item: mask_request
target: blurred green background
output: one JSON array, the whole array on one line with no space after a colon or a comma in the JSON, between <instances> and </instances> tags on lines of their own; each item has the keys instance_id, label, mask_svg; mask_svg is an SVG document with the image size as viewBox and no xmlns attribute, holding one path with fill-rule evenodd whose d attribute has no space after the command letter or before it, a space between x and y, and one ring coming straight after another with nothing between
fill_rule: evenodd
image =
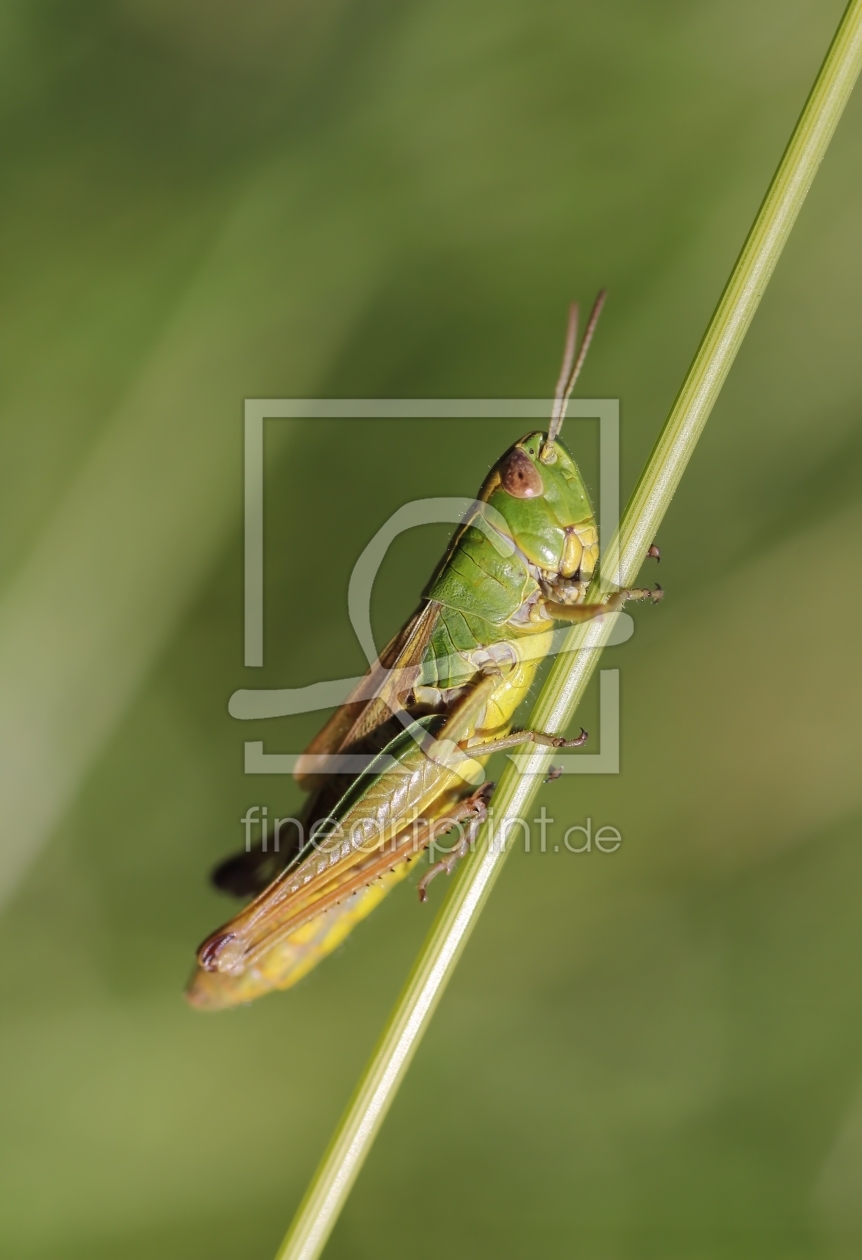
<instances>
[{"instance_id":1,"label":"blurred green background","mask_svg":"<svg viewBox=\"0 0 862 1260\"><path fill-rule=\"evenodd\" d=\"M578 393L622 399L624 495L646 458L837 24L841 0L473 3L449 0L171 0L9 0L0 19L0 121L4 148L0 506L0 689L2 693L2 1254L27 1258L265 1260L275 1249L445 891L438 883L427 908L403 887L299 989L217 1017L191 1013L180 996L195 946L230 910L205 881L211 863L243 842L239 817L252 802L286 813L299 799L288 780L243 777L242 739L263 738L269 751L297 749L321 716L241 726L226 714L237 686L291 686L352 673L363 663L346 614L346 580L364 544L396 508L413 497L471 494L522 424L278 423L267 430L266 669L242 668L242 400L248 396L544 396L554 384L568 299L612 294ZM661 534L664 606L636 611L636 637L604 659L622 674L622 774L563 780L542 790L556 840L573 823L615 824L624 840L616 855L514 852L326 1251L335 1257L852 1257L862 1244L862 894L858 555L862 546L859 313L862 278L862 96L855 96ZM433 528L398 540L377 587L373 617L383 639L411 609L444 540ZM568 435L590 469L596 434L582 423ZM581 716L597 732L594 695Z\"/></svg>"}]
</instances>

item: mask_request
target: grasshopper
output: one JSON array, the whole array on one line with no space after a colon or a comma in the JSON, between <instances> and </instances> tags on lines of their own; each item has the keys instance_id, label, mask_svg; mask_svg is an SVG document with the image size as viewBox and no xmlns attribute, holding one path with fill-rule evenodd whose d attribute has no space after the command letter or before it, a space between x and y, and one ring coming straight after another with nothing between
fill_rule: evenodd
<instances>
[{"instance_id":1,"label":"grasshopper","mask_svg":"<svg viewBox=\"0 0 862 1260\"><path fill-rule=\"evenodd\" d=\"M660 599L662 589L623 589L592 603L586 595L600 555L595 514L576 462L558 436L606 295L600 292L577 349L578 307L571 306L562 366L547 433L531 432L514 444L493 467L425 591L419 609L386 647L363 681L323 727L298 762L294 776L310 796L301 820L309 841L292 849L265 845L227 860L213 874L221 889L254 899L201 944L187 996L197 1009L219 1009L246 1002L272 990L289 988L327 956L413 867L435 840L454 829L459 836L445 858L430 866L417 886L422 901L432 878L451 869L469 849L487 815L492 785L485 782L483 766L490 754L530 742L554 748L582 746L586 731L571 739L532 730L512 730L512 720L551 648L555 628L619 610L627 600ZM367 769L351 776L327 771L327 759L347 752L367 755Z\"/></svg>"}]
</instances>

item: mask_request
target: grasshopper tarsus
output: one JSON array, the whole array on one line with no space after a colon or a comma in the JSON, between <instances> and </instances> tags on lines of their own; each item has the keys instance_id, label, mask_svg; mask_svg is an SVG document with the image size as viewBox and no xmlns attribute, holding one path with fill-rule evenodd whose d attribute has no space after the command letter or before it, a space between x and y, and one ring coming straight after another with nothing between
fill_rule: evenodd
<instances>
[{"instance_id":1,"label":"grasshopper tarsus","mask_svg":"<svg viewBox=\"0 0 862 1260\"><path fill-rule=\"evenodd\" d=\"M537 743L543 743L555 749L582 747L588 741L588 732L581 726L580 734L573 739L568 739L563 736L548 736L538 737L533 733L533 737Z\"/></svg>"},{"instance_id":2,"label":"grasshopper tarsus","mask_svg":"<svg viewBox=\"0 0 862 1260\"><path fill-rule=\"evenodd\" d=\"M442 859L430 866L418 885L417 889L420 902L424 903L427 899L427 885L440 874L445 873L448 877L452 873L459 860L467 854L472 843L471 828L468 837L464 837L446 858Z\"/></svg>"},{"instance_id":3,"label":"grasshopper tarsus","mask_svg":"<svg viewBox=\"0 0 862 1260\"><path fill-rule=\"evenodd\" d=\"M661 558L661 551L657 544L653 543L649 548L646 554L646 558L652 558L659 562Z\"/></svg>"},{"instance_id":4,"label":"grasshopper tarsus","mask_svg":"<svg viewBox=\"0 0 862 1260\"><path fill-rule=\"evenodd\" d=\"M588 741L588 733L582 726L579 736L574 739L568 740L561 737L556 738L552 745L555 748L566 748L581 747ZM544 779L544 783L554 782L563 775L564 771L563 766L550 766L548 772Z\"/></svg>"},{"instance_id":5,"label":"grasshopper tarsus","mask_svg":"<svg viewBox=\"0 0 862 1260\"><path fill-rule=\"evenodd\" d=\"M654 603L660 602L664 594L664 588L656 582L653 588L627 588L609 597L605 606L609 611L617 611L623 607L624 603L631 601L640 602L649 600Z\"/></svg>"},{"instance_id":6,"label":"grasshopper tarsus","mask_svg":"<svg viewBox=\"0 0 862 1260\"><path fill-rule=\"evenodd\" d=\"M488 802L496 784L492 782L485 784L475 792L468 802L472 808L460 818L470 817L470 821L466 831L459 842L446 857L431 865L417 885L417 891L420 903L427 901L427 888L429 883L441 873L450 875L459 861L468 853L478 833L488 814ZM454 824L462 819L453 819Z\"/></svg>"}]
</instances>

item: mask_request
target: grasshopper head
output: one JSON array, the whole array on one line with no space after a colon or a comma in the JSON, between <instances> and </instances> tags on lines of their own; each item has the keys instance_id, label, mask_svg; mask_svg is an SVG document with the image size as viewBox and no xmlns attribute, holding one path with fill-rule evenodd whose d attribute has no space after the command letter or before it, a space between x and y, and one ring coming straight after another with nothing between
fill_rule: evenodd
<instances>
[{"instance_id":1,"label":"grasshopper head","mask_svg":"<svg viewBox=\"0 0 862 1260\"><path fill-rule=\"evenodd\" d=\"M540 579L564 602L579 602L598 561L598 537L594 512L577 464L559 439L549 442L547 434L536 432L525 436L509 449L492 470L479 496L501 515L516 546L539 572Z\"/></svg>"},{"instance_id":2,"label":"grasshopper head","mask_svg":"<svg viewBox=\"0 0 862 1260\"><path fill-rule=\"evenodd\" d=\"M552 599L566 603L581 603L598 560L598 536L594 512L576 462L558 438L567 405L590 344L606 296L603 290L596 299L579 349L577 349L578 305L571 305L562 366L557 385L549 432L528 434L507 451L488 477L479 497L501 514L517 547L536 570L544 590Z\"/></svg>"}]
</instances>

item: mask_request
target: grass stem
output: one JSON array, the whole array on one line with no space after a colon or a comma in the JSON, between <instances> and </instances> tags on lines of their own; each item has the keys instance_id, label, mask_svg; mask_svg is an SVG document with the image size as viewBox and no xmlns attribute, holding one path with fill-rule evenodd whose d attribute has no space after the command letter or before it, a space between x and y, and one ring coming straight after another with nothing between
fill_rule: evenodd
<instances>
[{"instance_id":1,"label":"grass stem","mask_svg":"<svg viewBox=\"0 0 862 1260\"><path fill-rule=\"evenodd\" d=\"M852 90L862 64L862 0L851 0L756 218L669 415L604 560L598 582L600 591L634 582L748 328ZM504 863L507 832L531 807L549 759L548 751L536 749L518 757L520 769L510 762L502 776L494 800L494 816L463 866L424 944L388 1022L277 1255L276 1260L312 1260L320 1254L482 908ZM612 629L613 615L571 630L552 668L528 724L533 728L553 732L566 731Z\"/></svg>"}]
</instances>

